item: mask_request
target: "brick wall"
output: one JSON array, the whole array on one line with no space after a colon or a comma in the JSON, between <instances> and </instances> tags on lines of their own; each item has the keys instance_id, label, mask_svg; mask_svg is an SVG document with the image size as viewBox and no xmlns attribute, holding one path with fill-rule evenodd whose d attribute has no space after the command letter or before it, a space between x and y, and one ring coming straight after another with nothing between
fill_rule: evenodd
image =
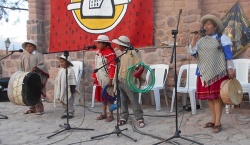
<instances>
[{"instance_id":1,"label":"brick wall","mask_svg":"<svg viewBox=\"0 0 250 145\"><path fill-rule=\"evenodd\" d=\"M154 8L154 46L152 47L140 49L142 60L147 64L163 63L170 65L169 78L167 81L167 89L172 90L174 83L173 79L174 73L174 65L169 63L171 56L172 48L162 47L159 45L164 41L173 42L172 30L175 30L178 19L179 10L182 9L182 14L180 18L179 29L177 40L178 45L177 50L177 63L178 69L182 64L195 63L195 60L186 53L185 45L187 46L189 39L189 33L197 29L200 24L199 20L204 15L210 13L222 17L229 10L236 0L153 0ZM27 22L27 37L28 39L32 38L38 42L39 52L47 52L49 46L50 30L50 0L28 0L29 4L29 19ZM94 51L84 53L82 52L74 52L69 55L75 60L79 60L84 62L84 70L81 84L86 98L90 100L92 91L92 81L91 76L94 59ZM62 54L45 54L44 57L51 76L47 84L47 95L49 100L53 100L53 88L54 80L58 70L59 63L55 57ZM17 70L17 65L19 61L19 54L14 54L7 59L1 62L3 70L3 76L11 76L11 74ZM240 5L248 18L250 19L250 0L239 0ZM237 57L243 57L250 58L250 49L247 50ZM172 92L173 91L168 91L168 97Z\"/></svg>"}]
</instances>

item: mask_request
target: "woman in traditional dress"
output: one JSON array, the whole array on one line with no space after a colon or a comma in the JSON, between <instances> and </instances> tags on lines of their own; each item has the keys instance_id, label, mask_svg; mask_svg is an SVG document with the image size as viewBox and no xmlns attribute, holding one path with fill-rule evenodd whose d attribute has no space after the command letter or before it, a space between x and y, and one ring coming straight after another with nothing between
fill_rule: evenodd
<instances>
[{"instance_id":1,"label":"woman in traditional dress","mask_svg":"<svg viewBox=\"0 0 250 145\"><path fill-rule=\"evenodd\" d=\"M222 35L223 27L221 20L217 17L213 15L206 15L201 18L201 22L203 25L203 29L205 30L205 34L201 34L202 31L199 31L199 33L193 35L189 49L189 53L196 57L198 67L196 72L197 76L197 88L196 95L197 99L208 100L208 104L210 109L211 115L211 122L205 123L204 127L207 128L211 127L213 133L217 133L222 130L221 119L223 105L222 101L220 97L220 86L221 82L229 78L235 78L234 66L232 61L233 57L231 49L232 43L230 39L226 35Z\"/></svg>"}]
</instances>

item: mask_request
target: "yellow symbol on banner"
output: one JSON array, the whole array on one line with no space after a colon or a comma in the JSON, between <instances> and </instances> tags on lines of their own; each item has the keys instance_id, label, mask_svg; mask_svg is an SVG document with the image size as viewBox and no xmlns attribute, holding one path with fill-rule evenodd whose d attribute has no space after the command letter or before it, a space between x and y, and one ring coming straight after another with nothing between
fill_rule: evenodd
<instances>
[{"instance_id":1,"label":"yellow symbol on banner","mask_svg":"<svg viewBox=\"0 0 250 145\"><path fill-rule=\"evenodd\" d=\"M68 5L66 9L71 10L76 21L81 28L90 33L94 33L96 34L103 33L107 32L111 30L115 27L117 26L124 16L126 12L128 3L132 2L130 1L132 0L71 0L71 4Z\"/></svg>"}]
</instances>

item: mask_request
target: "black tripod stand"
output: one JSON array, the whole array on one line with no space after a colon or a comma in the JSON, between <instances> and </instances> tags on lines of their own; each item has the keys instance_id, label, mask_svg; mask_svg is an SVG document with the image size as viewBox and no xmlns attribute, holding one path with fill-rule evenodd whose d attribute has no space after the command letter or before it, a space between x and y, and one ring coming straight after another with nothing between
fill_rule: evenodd
<instances>
[{"instance_id":1,"label":"black tripod stand","mask_svg":"<svg viewBox=\"0 0 250 145\"><path fill-rule=\"evenodd\" d=\"M1 117L4 117L2 118L0 118L1 119L8 119L8 117L4 115L2 115L0 114Z\"/></svg>"},{"instance_id":2,"label":"black tripod stand","mask_svg":"<svg viewBox=\"0 0 250 145\"><path fill-rule=\"evenodd\" d=\"M95 73L101 69L106 66L110 63L114 61L116 61L116 69L117 67L116 76L116 86L117 98L117 102L118 103L116 104L120 103L120 98L117 97L120 97L119 83L118 76L119 71L118 67L119 59L120 57L127 53L128 49L126 49L123 53L115 58L115 59L111 61L99 68L94 70L94 74ZM117 134L118 137L121 134L130 139L134 141L135 142L138 140L136 139L135 139L121 132L128 129L126 128L121 130L119 127L119 123L118 125L119 119L119 106L117 105L117 118L117 123L113 132L100 135L92 137L90 138L93 139L104 136L112 134Z\"/></svg>"},{"instance_id":3,"label":"black tripod stand","mask_svg":"<svg viewBox=\"0 0 250 145\"><path fill-rule=\"evenodd\" d=\"M177 101L177 79L176 62L176 42L178 31L179 22L181 13L182 13L182 9L180 9L179 14L177 26L177 29L176 30L172 30L172 34L174 39L174 42L172 54L170 63L174 62L173 61L173 57L174 55L175 71L174 79L175 83L175 110L176 108L175 114L176 120L175 120L176 125L176 129L175 134L171 137L165 140L154 144L155 145L157 145L161 143L166 142L175 138L180 138L197 144L202 145L203 145L203 144L192 140L184 137L180 136L181 131L178 128L178 117L177 104L178 106Z\"/></svg>"},{"instance_id":4,"label":"black tripod stand","mask_svg":"<svg viewBox=\"0 0 250 145\"><path fill-rule=\"evenodd\" d=\"M68 107L69 109L68 105L69 101L68 100L68 70L66 66L66 97L67 103L66 107L67 113L67 123L63 125L58 125L63 128L64 128L64 129L55 133L54 134L47 137L48 139L64 131L69 130L93 130L95 129L90 129L76 128L72 128L69 124L69 112ZM69 52L68 51L64 51L64 55L66 59L66 61L67 61L69 54Z\"/></svg>"}]
</instances>

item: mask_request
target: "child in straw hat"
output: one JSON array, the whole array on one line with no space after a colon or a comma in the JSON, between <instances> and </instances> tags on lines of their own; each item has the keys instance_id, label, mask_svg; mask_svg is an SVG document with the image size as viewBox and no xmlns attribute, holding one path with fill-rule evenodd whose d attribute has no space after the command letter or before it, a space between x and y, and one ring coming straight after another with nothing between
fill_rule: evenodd
<instances>
[{"instance_id":1,"label":"child in straw hat","mask_svg":"<svg viewBox=\"0 0 250 145\"><path fill-rule=\"evenodd\" d=\"M33 40L26 40L22 45L23 49L26 50L27 53L23 55L20 56L21 61L18 67L19 72L20 71L29 72L34 72L38 73L41 77L42 89L42 96L45 97L46 97L46 90L45 88L47 79L49 78L48 70L45 64L43 56L41 53L37 52L37 45L35 41ZM30 106L29 110L26 111L25 114L35 113L38 115L42 115L44 111L44 107L42 102L41 99L40 99L38 103L36 105L32 106Z\"/></svg>"},{"instance_id":2,"label":"child in straw hat","mask_svg":"<svg viewBox=\"0 0 250 145\"><path fill-rule=\"evenodd\" d=\"M59 56L61 57L57 57L60 63L60 67L61 67L57 75L55 80L54 93L54 102L57 100L61 103L65 111L64 110L64 115L61 116L62 120L63 119L68 117L70 119L74 117L74 98L78 95L80 94L79 87L78 85L77 87L77 83L74 71L72 67L73 67L73 64L71 62L71 58L69 55L66 61L66 57L63 55ZM67 116L67 104L66 87L68 90L68 108L69 116ZM67 72L68 86L66 86L66 69L67 67Z\"/></svg>"},{"instance_id":3,"label":"child in straw hat","mask_svg":"<svg viewBox=\"0 0 250 145\"><path fill-rule=\"evenodd\" d=\"M97 42L97 46L98 50L95 57L95 69L97 69L105 65L107 65L106 66L100 69L94 75L93 73L93 77L98 84L100 84L103 89L107 84L108 86L106 91L110 96L114 96L114 91L113 80L115 72L116 65L116 61L114 61L116 57L116 55L113 49L110 44L109 37L105 35L99 35L96 41L95 39L94 42ZM109 110L109 114L107 116L107 108L110 108L110 105L114 102L111 102L106 99L102 97L103 98L102 101L103 102L102 107L102 113L95 119L100 120L106 119L105 120L106 122L110 122L114 120L113 113L114 112ZM96 100L100 100L102 99L97 99L101 96L96 96ZM95 94L99 94L101 93L97 93Z\"/></svg>"},{"instance_id":4,"label":"child in straw hat","mask_svg":"<svg viewBox=\"0 0 250 145\"><path fill-rule=\"evenodd\" d=\"M140 62L140 59L137 53L133 50L128 50L130 46L130 41L128 37L126 36L121 36L117 39L112 40L112 42L118 45L118 49L122 52L128 51L127 52L127 53L121 56L120 61L118 77L120 83L119 84L120 93L121 101L121 117L118 123L120 124L118 125L122 125L126 124L129 116L128 104L128 100L130 100L131 106L133 110L135 118L137 121L139 127L141 128L145 126L144 118L143 117L143 111L139 104L137 97L138 97L138 94L130 90L126 84L126 76L128 68L137 64Z\"/></svg>"}]
</instances>

